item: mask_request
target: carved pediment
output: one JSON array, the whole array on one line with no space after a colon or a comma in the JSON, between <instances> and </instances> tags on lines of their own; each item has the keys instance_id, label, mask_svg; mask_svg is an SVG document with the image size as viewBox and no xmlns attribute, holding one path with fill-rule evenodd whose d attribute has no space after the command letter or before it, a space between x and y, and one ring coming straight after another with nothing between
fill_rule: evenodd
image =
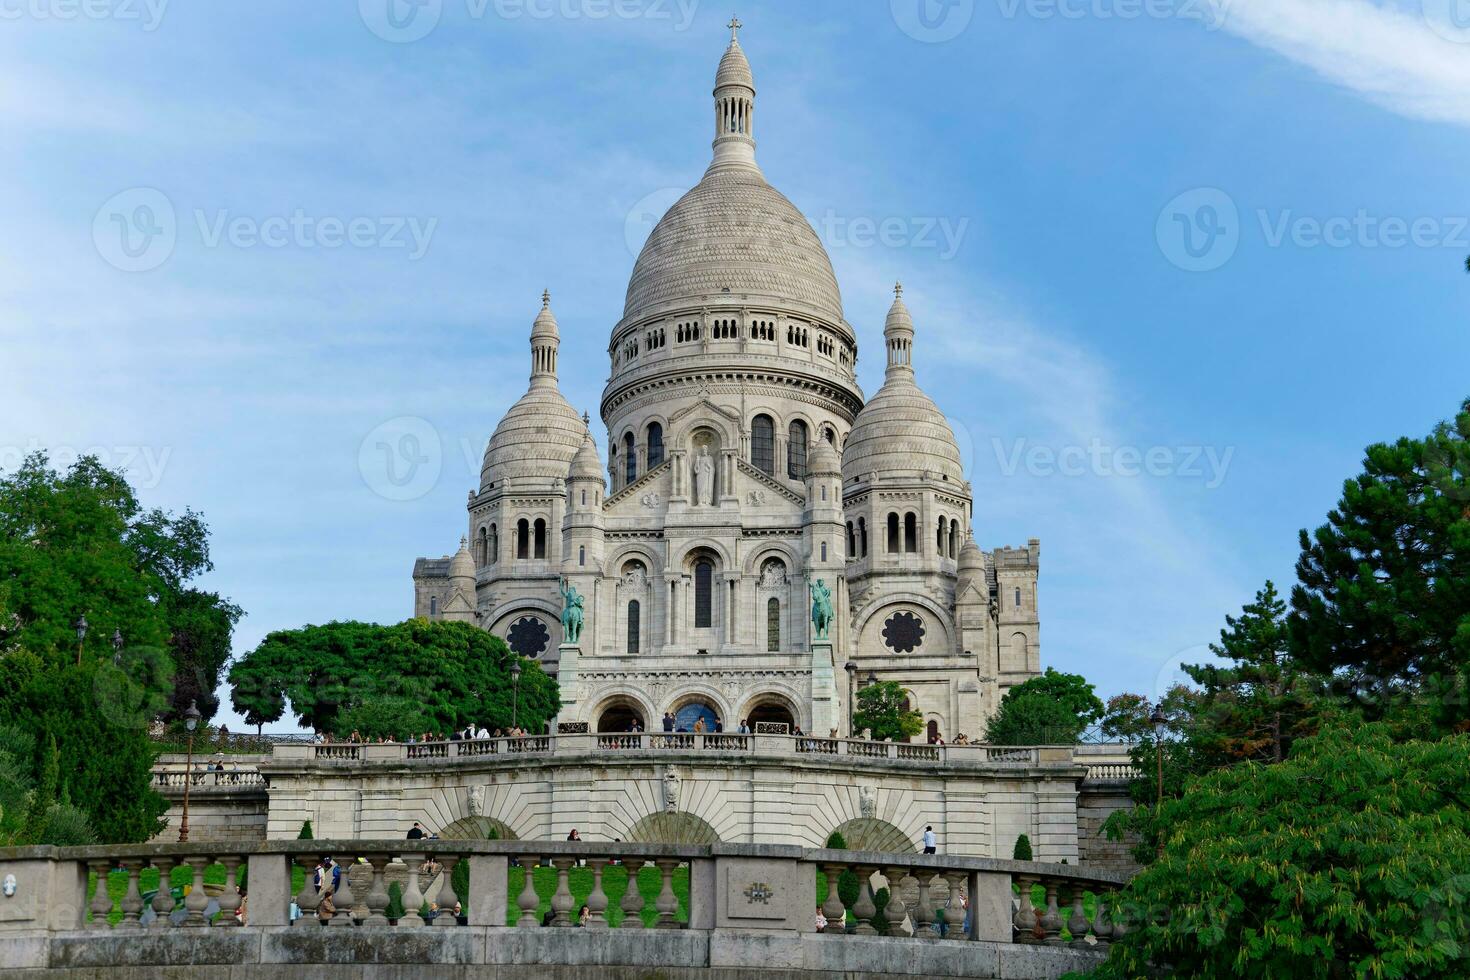
<instances>
[{"instance_id":1,"label":"carved pediment","mask_svg":"<svg viewBox=\"0 0 1470 980\"><path fill-rule=\"evenodd\" d=\"M737 459L737 467L740 473L763 489L771 490L790 501L800 506L805 505L805 498L803 494L797 493L780 482L760 471L742 459Z\"/></svg>"}]
</instances>

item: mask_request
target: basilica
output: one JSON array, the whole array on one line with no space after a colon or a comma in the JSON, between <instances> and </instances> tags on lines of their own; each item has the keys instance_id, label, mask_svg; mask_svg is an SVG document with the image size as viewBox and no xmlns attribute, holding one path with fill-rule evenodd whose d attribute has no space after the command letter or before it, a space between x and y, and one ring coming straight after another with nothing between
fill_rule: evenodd
<instances>
[{"instance_id":1,"label":"basilica","mask_svg":"<svg viewBox=\"0 0 1470 980\"><path fill-rule=\"evenodd\" d=\"M468 498L468 532L452 557L419 559L414 566L415 616L477 623L559 678L564 731L658 730L667 712L680 730L768 726L847 737L855 691L877 681L898 681L925 722L927 739L979 738L1005 690L1039 673L1038 542L983 552L972 539L973 501L953 431L915 376L923 357L922 335L898 287L883 330L886 377L871 398L857 384L858 332L844 317L841 295L827 252L809 222L766 178L756 161L754 76L734 33L715 74L713 159L700 181L661 218L638 256L608 347L612 370L599 407L610 457L604 467L589 426L558 390L560 331L547 294L530 330L530 386L499 422L485 452L479 486Z\"/></svg>"}]
</instances>

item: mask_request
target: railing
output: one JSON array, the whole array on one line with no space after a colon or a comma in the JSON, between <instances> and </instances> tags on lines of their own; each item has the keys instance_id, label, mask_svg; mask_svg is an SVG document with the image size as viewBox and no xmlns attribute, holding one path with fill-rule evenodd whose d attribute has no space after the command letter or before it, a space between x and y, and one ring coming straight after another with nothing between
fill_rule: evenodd
<instances>
[{"instance_id":1,"label":"railing","mask_svg":"<svg viewBox=\"0 0 1470 980\"><path fill-rule=\"evenodd\" d=\"M275 841L246 845L194 844L0 849L0 876L16 874L33 905L44 905L27 925L0 919L0 941L9 929L35 929L38 921L54 932L255 926L305 930L362 927L563 927L716 931L718 922L733 920L730 929L886 937L892 940L949 940L1099 947L1128 930L1115 895L1125 878L1061 865L919 854L815 850L773 845L685 845L528 841ZM249 905L241 917L241 869L249 865ZM174 869L182 869L186 892L181 906L173 897ZM145 902L145 874L158 873L155 893ZM456 886L456 866L467 861L466 885ZM842 886L845 871L855 877L857 895ZM881 908L874 899L886 887L889 899ZM301 874L293 895L293 865ZM389 897L396 882L402 900ZM812 915L819 906L826 924ZM548 903L541 897L555 883Z\"/></svg>"},{"instance_id":2,"label":"railing","mask_svg":"<svg viewBox=\"0 0 1470 980\"><path fill-rule=\"evenodd\" d=\"M976 744L946 745L793 735L729 733L637 732L544 735L409 743L279 743L271 761L314 760L333 762L452 761L487 757L573 755L611 752L686 753L715 752L762 756L848 757L866 760L882 760L913 765L965 765L991 767L1088 764L1074 760L1072 747L1007 747ZM1092 770L1109 770L1109 765L1095 764Z\"/></svg>"},{"instance_id":3,"label":"railing","mask_svg":"<svg viewBox=\"0 0 1470 980\"><path fill-rule=\"evenodd\" d=\"M1131 764L1094 764L1087 767L1086 781L1127 781L1141 777L1141 772Z\"/></svg>"},{"instance_id":4,"label":"railing","mask_svg":"<svg viewBox=\"0 0 1470 980\"><path fill-rule=\"evenodd\" d=\"M196 768L191 775L184 770L168 769L157 769L152 772L152 783L158 789L183 789L187 783L192 789L203 789L218 788L227 790L232 789L262 787L267 785L263 775L255 770L207 770Z\"/></svg>"}]
</instances>

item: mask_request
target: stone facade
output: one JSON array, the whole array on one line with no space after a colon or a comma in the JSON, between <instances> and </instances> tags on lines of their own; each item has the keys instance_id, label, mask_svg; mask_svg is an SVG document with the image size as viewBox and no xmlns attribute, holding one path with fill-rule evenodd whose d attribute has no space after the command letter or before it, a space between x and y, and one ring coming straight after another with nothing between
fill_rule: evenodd
<instances>
[{"instance_id":1,"label":"stone facade","mask_svg":"<svg viewBox=\"0 0 1470 980\"><path fill-rule=\"evenodd\" d=\"M564 701L561 721L586 722L595 731L655 730L667 711L685 728L763 721L846 735L853 688L871 679L900 681L932 736L977 738L1006 689L1040 672L1039 542L982 553L972 538L972 497L955 439L942 413L915 382L915 324L898 288L884 331L887 376L871 400L857 385L858 332L843 318L841 294L828 257L811 226L761 172L754 153L754 75L737 39L731 41L716 76L714 157L702 180L661 219L636 262L608 347L611 373L599 407L610 453L604 470L586 418L557 389L561 336L547 294L532 327L530 388L501 420L487 447L479 487L469 496L467 533L453 556L419 559L414 568L415 615L477 623L559 677ZM576 640L562 631L563 580L580 596L582 625ZM835 615L826 636L812 629L813 595L828 591Z\"/></svg>"}]
</instances>

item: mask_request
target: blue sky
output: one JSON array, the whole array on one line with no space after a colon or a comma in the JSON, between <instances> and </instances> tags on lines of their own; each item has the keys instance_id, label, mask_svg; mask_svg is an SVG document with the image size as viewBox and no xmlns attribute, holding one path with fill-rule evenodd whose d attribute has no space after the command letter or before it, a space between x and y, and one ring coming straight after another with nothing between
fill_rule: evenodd
<instances>
[{"instance_id":1,"label":"blue sky","mask_svg":"<svg viewBox=\"0 0 1470 980\"><path fill-rule=\"evenodd\" d=\"M1043 661L1085 674L1106 694L1167 684L1267 577L1290 583L1298 529L1320 524L1369 442L1425 432L1470 393L1465 173L1470 141L1470 5L1459 0L745 0L737 7L757 81L759 162L826 240L861 347L860 380L870 394L881 382L881 325L897 278L914 315L918 378L952 419L974 483L976 539L987 548L1042 538ZM410 613L412 559L454 550L487 435L525 386L527 330L547 287L562 327L561 386L574 406L596 412L627 277L652 219L700 176L709 158L710 89L731 6L682 0L392 0L322 3L9 0L0 3L0 426L0 468L39 447L64 460L89 449L130 470L148 504L202 509L214 532L214 587L244 606L237 652L272 630L338 618L396 621ZM412 429L430 462L409 493L386 491L375 440Z\"/></svg>"}]
</instances>

